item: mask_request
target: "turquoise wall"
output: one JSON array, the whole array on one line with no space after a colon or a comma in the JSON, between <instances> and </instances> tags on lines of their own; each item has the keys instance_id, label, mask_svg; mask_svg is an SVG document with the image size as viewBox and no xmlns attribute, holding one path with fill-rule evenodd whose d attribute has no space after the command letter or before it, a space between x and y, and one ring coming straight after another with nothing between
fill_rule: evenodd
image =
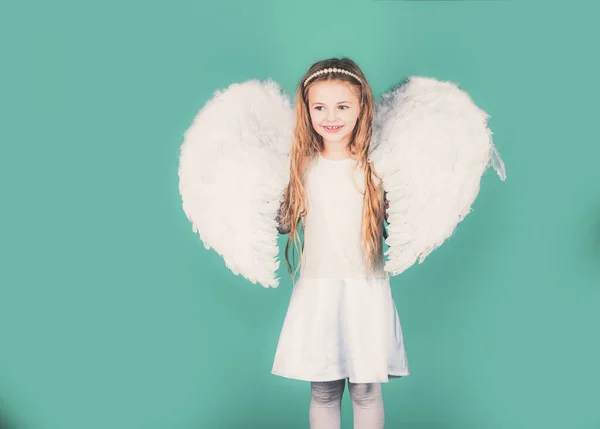
<instances>
[{"instance_id":1,"label":"turquoise wall","mask_svg":"<svg viewBox=\"0 0 600 429\"><path fill-rule=\"evenodd\" d=\"M329 56L349 56L360 64L378 95L411 74L458 82L490 116L495 142L507 165L508 180L502 184L491 170L484 176L480 198L456 234L424 262L391 281L403 327L412 376L384 385L388 428L438 429L599 428L600 199L598 121L597 6L587 3L369 1L223 2L162 1L46 2L38 1L0 4L0 144L0 179L3 200L0 228L0 415L7 427L39 429L168 429L307 428L309 383L277 378L269 372L291 290L282 265L279 289L264 289L230 273L216 253L205 250L182 211L177 178L178 154L184 131L215 90L247 79L273 77L290 93L310 63ZM351 402L346 392L343 407L343 427L351 427Z\"/></svg>"}]
</instances>

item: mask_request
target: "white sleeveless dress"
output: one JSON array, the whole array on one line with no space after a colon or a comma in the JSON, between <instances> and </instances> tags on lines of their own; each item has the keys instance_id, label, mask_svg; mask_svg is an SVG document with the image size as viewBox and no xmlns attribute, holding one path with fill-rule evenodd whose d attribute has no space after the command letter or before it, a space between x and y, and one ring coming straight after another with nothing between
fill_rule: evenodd
<instances>
[{"instance_id":1,"label":"white sleeveless dress","mask_svg":"<svg viewBox=\"0 0 600 429\"><path fill-rule=\"evenodd\" d=\"M354 383L387 382L390 377L410 376L399 316L390 289L389 275L381 269L375 274L367 272L362 256L361 226L363 203L364 178L361 167L354 169L355 161L350 159L338 161L319 156L311 165L306 177L308 211L304 224L304 245L299 276L294 286L288 310L282 328L271 373L279 376L308 381L329 381L347 378Z\"/></svg>"}]
</instances>

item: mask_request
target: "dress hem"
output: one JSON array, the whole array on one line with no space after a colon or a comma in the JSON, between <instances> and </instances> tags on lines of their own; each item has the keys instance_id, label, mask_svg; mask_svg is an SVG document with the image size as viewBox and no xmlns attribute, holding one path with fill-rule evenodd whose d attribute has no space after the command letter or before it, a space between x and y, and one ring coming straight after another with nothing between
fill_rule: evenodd
<instances>
[{"instance_id":1,"label":"dress hem","mask_svg":"<svg viewBox=\"0 0 600 429\"><path fill-rule=\"evenodd\" d=\"M343 379L349 379L350 382L355 383L387 383L392 379L410 376L410 372L408 371L400 373L388 373L387 379L357 379L349 375L341 374L337 376L329 376L313 377L306 375L287 375L272 369L271 374L281 377L285 378L311 382L320 382L333 381Z\"/></svg>"}]
</instances>

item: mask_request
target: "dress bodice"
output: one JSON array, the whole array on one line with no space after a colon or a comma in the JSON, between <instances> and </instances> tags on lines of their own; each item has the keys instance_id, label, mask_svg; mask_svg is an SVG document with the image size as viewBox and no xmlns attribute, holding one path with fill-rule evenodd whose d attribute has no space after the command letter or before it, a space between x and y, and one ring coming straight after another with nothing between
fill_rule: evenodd
<instances>
[{"instance_id":1,"label":"dress bodice","mask_svg":"<svg viewBox=\"0 0 600 429\"><path fill-rule=\"evenodd\" d=\"M361 167L355 168L356 161L351 159L339 160L331 160L319 155L311 164L306 173L305 182L308 208L306 216L303 220L304 238L304 248L302 253L301 276L316 278L384 278L388 276L382 268L373 273L369 273L363 257L364 252L361 236L364 196L364 174Z\"/></svg>"}]
</instances>

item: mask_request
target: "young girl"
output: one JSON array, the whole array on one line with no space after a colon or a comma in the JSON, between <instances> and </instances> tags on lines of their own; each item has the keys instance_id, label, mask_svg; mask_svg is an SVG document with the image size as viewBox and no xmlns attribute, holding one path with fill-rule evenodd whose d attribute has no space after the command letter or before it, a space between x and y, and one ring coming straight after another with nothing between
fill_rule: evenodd
<instances>
[{"instance_id":1,"label":"young girl","mask_svg":"<svg viewBox=\"0 0 600 429\"><path fill-rule=\"evenodd\" d=\"M386 217L386 202L379 177L367 161L372 133L374 110L374 97L365 76L353 60L332 58L314 63L300 81L296 97L294 138L290 160L290 179L277 217L280 234L290 233L285 252L288 271L294 274L300 269L280 336L272 371L275 375L312 382L309 419L311 429L340 429L341 401L347 379L353 407L355 429L376 429L384 427L384 408L380 382L388 382L390 378L409 375L399 316L391 294L389 276L383 269L383 222ZM290 260L289 250L292 242L300 255L300 262L294 271ZM297 228L302 221L303 243Z\"/></svg>"}]
</instances>

